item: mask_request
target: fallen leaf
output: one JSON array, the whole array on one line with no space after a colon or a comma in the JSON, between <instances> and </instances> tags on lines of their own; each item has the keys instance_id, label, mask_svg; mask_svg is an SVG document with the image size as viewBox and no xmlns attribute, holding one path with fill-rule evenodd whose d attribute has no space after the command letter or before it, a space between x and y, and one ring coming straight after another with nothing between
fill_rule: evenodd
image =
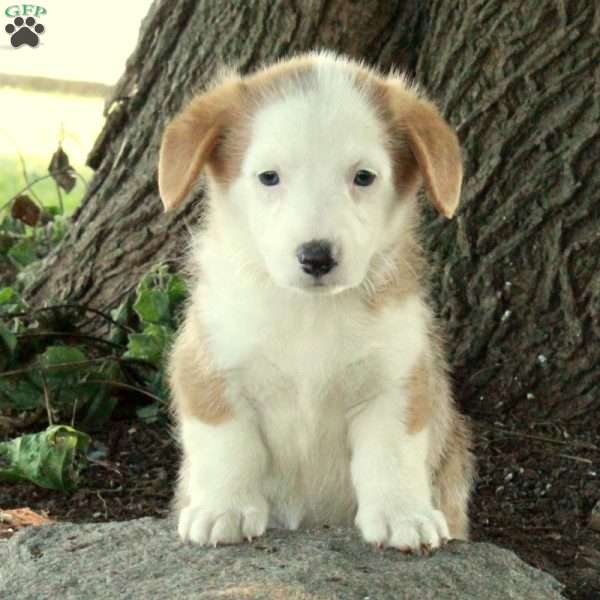
<instances>
[{"instance_id":1,"label":"fallen leaf","mask_svg":"<svg viewBox=\"0 0 600 600\"><path fill-rule=\"evenodd\" d=\"M5 510L0 510L0 539L8 539L19 529L29 526L40 526L53 523L54 521L48 517L46 513L37 513L27 507L21 508Z\"/></svg>"},{"instance_id":2,"label":"fallen leaf","mask_svg":"<svg viewBox=\"0 0 600 600\"><path fill-rule=\"evenodd\" d=\"M76 183L76 179L73 168L71 167L68 156L64 151L60 145L52 157L48 170L52 177L58 185L68 193L72 190Z\"/></svg>"}]
</instances>

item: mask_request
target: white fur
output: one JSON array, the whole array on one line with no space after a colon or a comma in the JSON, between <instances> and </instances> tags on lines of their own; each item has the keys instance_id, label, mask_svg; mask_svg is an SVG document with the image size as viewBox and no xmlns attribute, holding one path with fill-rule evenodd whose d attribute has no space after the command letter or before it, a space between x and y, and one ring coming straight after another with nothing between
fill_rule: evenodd
<instances>
[{"instance_id":1,"label":"white fur","mask_svg":"<svg viewBox=\"0 0 600 600\"><path fill-rule=\"evenodd\" d=\"M235 416L222 424L204 424L196 418L183 418L180 431L188 472L183 484L190 503L180 512L179 535L198 543L235 542L262 534L267 525L291 528L313 524L357 524L367 542L417 551L423 546L437 547L449 534L443 514L433 508L428 466L429 428L412 435L407 432L407 377L428 345L429 309L416 294L399 303L373 312L364 303L365 281L375 258L409 228L415 203L399 197L392 180L392 166L382 123L366 97L350 82L351 72L325 56L318 65L318 88L267 101L254 117L250 142L239 177L227 189L210 181L211 212L206 230L197 239L192 262L201 273L192 304L215 367L227 377L227 400ZM300 243L323 238L333 240L339 266L324 277L321 289L299 267L295 252ZM357 169L372 169L377 175L374 185L360 189L351 182ZM270 189L258 183L257 173L277 169L282 183Z\"/></svg>"}]
</instances>

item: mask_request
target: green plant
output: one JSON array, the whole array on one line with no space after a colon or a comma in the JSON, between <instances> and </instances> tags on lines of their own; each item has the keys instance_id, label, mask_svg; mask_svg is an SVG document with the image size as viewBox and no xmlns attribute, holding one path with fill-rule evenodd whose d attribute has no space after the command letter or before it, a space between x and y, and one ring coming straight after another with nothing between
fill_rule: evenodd
<instances>
[{"instance_id":1,"label":"green plant","mask_svg":"<svg viewBox=\"0 0 600 600\"><path fill-rule=\"evenodd\" d=\"M10 200L10 212L0 222L0 398L0 435L13 436L21 429L34 427L45 420L51 428L34 436L22 435L0 445L0 480L25 478L47 487L70 489L76 484L76 475L84 464L88 437L73 426L92 432L106 424L121 402L133 406L139 418L145 421L160 419L168 394L165 381L164 358L173 338L181 306L187 294L185 283L179 275L169 273L165 265L156 265L140 281L134 294L109 314L95 308L67 303L54 303L42 308L30 307L23 296L23 291L48 252L62 240L68 223L60 209L49 209L39 206L23 193ZM50 171L58 186L66 190L70 186L68 158L59 150L50 165ZM56 439L54 423L71 423L70 434L80 440L77 452L65 453L65 446L49 442ZM48 468L38 469L40 464L53 465L71 476L48 475Z\"/></svg>"},{"instance_id":2,"label":"green plant","mask_svg":"<svg viewBox=\"0 0 600 600\"><path fill-rule=\"evenodd\" d=\"M68 426L59 425L50 427L46 430L35 434L28 434L6 442L0 442L0 480L15 481L26 479L42 487L61 490L71 490L75 488L78 482L81 469L85 463L85 455L89 446L90 440L89 436Z\"/></svg>"}]
</instances>

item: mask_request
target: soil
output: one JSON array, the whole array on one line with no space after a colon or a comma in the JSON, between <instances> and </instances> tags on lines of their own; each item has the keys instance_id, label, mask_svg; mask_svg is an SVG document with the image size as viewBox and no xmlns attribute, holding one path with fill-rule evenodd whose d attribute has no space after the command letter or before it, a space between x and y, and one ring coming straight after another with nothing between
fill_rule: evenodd
<instances>
[{"instance_id":1,"label":"soil","mask_svg":"<svg viewBox=\"0 0 600 600\"><path fill-rule=\"evenodd\" d=\"M513 550L525 561L552 574L566 586L565 597L575 600L600 600L600 531L593 530L589 524L591 510L600 499L600 423L569 423L568 427L552 423L519 426L512 418L504 416L501 422L475 421L479 475L472 503L472 540L488 541ZM88 467L79 490L70 494L40 489L30 484L0 485L0 509L28 507L38 512L47 513L53 520L78 522L123 520L146 516L164 517L169 511L179 453L166 424L145 425L136 420L111 422L110 430L94 435L97 459Z\"/></svg>"}]
</instances>

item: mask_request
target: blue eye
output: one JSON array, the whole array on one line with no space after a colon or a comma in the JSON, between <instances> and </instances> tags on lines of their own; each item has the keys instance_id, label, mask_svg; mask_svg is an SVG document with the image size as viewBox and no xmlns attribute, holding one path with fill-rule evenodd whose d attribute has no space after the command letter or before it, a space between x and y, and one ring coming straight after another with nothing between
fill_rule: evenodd
<instances>
[{"instance_id":1,"label":"blue eye","mask_svg":"<svg viewBox=\"0 0 600 600\"><path fill-rule=\"evenodd\" d=\"M258 174L259 181L266 186L273 186L278 185L280 181L278 173L275 171L265 171Z\"/></svg>"},{"instance_id":2,"label":"blue eye","mask_svg":"<svg viewBox=\"0 0 600 600\"><path fill-rule=\"evenodd\" d=\"M369 186L375 181L376 175L370 171L363 169L357 171L354 177L353 183L358 186L364 187Z\"/></svg>"}]
</instances>

